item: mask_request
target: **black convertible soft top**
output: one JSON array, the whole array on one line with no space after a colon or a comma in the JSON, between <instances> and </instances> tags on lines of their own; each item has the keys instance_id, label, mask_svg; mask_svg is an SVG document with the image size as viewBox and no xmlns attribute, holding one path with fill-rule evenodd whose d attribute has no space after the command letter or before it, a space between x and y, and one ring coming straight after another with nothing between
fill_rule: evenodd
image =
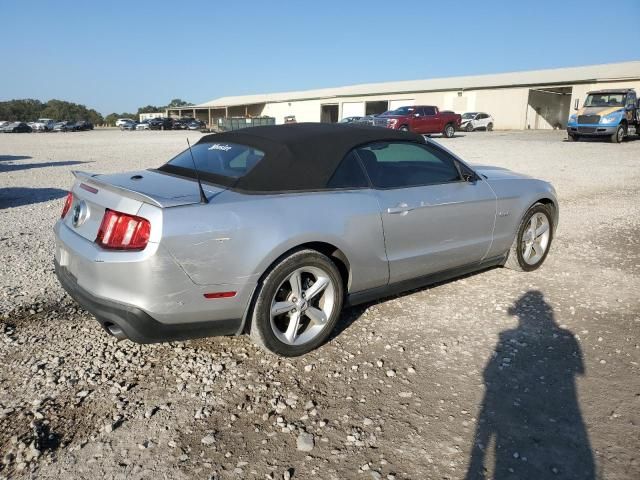
<instances>
[{"instance_id":1,"label":"black convertible soft top","mask_svg":"<svg viewBox=\"0 0 640 480\"><path fill-rule=\"evenodd\" d=\"M377 127L359 126L344 124L299 123L274 126L261 126L203 136L197 144L227 142L246 145L262 151L265 155L249 172L237 179L228 179L232 184L224 185L237 190L258 193L325 189L329 180L342 160L349 151L364 144L380 141L407 141L426 144L424 137L416 134Z\"/></svg>"}]
</instances>

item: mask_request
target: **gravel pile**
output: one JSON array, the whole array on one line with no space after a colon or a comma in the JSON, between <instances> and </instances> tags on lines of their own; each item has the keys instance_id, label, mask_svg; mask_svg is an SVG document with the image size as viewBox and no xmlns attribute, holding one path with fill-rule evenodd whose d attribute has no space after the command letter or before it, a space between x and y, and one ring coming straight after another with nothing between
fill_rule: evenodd
<instances>
[{"instance_id":1,"label":"gravel pile","mask_svg":"<svg viewBox=\"0 0 640 480\"><path fill-rule=\"evenodd\" d=\"M441 142L473 163L500 165L553 181L561 199L561 225L545 267L529 275L497 269L346 311L332 340L304 358L284 359L261 352L246 338L228 337L158 345L139 345L107 336L93 319L64 294L52 275L52 226L59 214L72 169L111 172L155 166L184 148L186 133L96 131L76 134L8 135L0 136L0 440L0 478L131 478L380 479L463 478L487 468L491 478L495 463L515 478L589 478L590 471L614 480L640 477L639 437L640 399L640 216L640 140L614 145L597 142L563 143L560 132L502 132L466 134Z\"/></svg>"}]
</instances>

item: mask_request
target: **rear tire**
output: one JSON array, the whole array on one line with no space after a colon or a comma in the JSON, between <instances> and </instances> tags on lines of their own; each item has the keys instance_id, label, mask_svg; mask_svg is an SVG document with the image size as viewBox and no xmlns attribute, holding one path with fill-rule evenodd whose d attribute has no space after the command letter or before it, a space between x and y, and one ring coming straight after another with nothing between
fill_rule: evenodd
<instances>
[{"instance_id":1,"label":"rear tire","mask_svg":"<svg viewBox=\"0 0 640 480\"><path fill-rule=\"evenodd\" d=\"M493 131L493 123L489 123L487 126L487 131L489 132Z\"/></svg>"},{"instance_id":2,"label":"rear tire","mask_svg":"<svg viewBox=\"0 0 640 480\"><path fill-rule=\"evenodd\" d=\"M617 127L616 131L612 136L611 134L610 141L613 143L620 143L624 140L625 132L625 128L622 124Z\"/></svg>"},{"instance_id":3,"label":"rear tire","mask_svg":"<svg viewBox=\"0 0 640 480\"><path fill-rule=\"evenodd\" d=\"M443 132L443 136L447 138L452 138L455 134L455 127L453 126L454 125L450 123L446 125Z\"/></svg>"},{"instance_id":4,"label":"rear tire","mask_svg":"<svg viewBox=\"0 0 640 480\"><path fill-rule=\"evenodd\" d=\"M533 271L540 267L545 260L551 246L554 231L553 216L548 206L539 203L532 206L525 214L519 227L505 263L505 267L518 271Z\"/></svg>"},{"instance_id":5,"label":"rear tire","mask_svg":"<svg viewBox=\"0 0 640 480\"><path fill-rule=\"evenodd\" d=\"M297 251L283 259L272 268L264 279L258 293L253 310L249 336L258 346L275 354L290 357L302 355L316 348L325 342L333 330L341 312L344 294L341 276L335 264L326 256L314 250L307 249Z\"/></svg>"}]
</instances>

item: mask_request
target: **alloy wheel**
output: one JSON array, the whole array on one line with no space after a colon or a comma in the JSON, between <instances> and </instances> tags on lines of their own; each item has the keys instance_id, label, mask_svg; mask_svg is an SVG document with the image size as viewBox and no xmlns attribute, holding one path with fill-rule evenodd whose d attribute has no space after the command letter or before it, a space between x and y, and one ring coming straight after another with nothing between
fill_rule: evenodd
<instances>
[{"instance_id":1,"label":"alloy wheel","mask_svg":"<svg viewBox=\"0 0 640 480\"><path fill-rule=\"evenodd\" d=\"M296 269L279 286L271 303L270 316L270 322L273 333L282 342L288 345L301 345L314 339L323 331L334 310L336 301L336 287L327 272L317 267L307 266Z\"/></svg>"},{"instance_id":2,"label":"alloy wheel","mask_svg":"<svg viewBox=\"0 0 640 480\"><path fill-rule=\"evenodd\" d=\"M522 257L525 263L529 265L534 265L540 261L544 256L549 244L550 234L550 222L545 214L538 212L531 217L523 234L522 233L521 244Z\"/></svg>"}]
</instances>

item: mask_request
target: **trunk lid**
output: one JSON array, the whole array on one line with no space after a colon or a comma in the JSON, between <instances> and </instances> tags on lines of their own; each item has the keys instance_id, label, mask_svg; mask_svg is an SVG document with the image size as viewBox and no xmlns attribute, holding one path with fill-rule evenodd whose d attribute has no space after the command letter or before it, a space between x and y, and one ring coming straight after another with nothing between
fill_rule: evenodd
<instances>
[{"instance_id":1,"label":"trunk lid","mask_svg":"<svg viewBox=\"0 0 640 480\"><path fill-rule=\"evenodd\" d=\"M138 215L152 221L152 237L155 223L156 232L161 226L161 209L200 203L200 199L197 181L146 170L125 173L101 175L78 171L73 172L76 179L72 189L74 201L63 221L73 231L90 241L95 240L106 209L114 210L131 215ZM222 192L223 188L203 184L205 195L210 199Z\"/></svg>"}]
</instances>

